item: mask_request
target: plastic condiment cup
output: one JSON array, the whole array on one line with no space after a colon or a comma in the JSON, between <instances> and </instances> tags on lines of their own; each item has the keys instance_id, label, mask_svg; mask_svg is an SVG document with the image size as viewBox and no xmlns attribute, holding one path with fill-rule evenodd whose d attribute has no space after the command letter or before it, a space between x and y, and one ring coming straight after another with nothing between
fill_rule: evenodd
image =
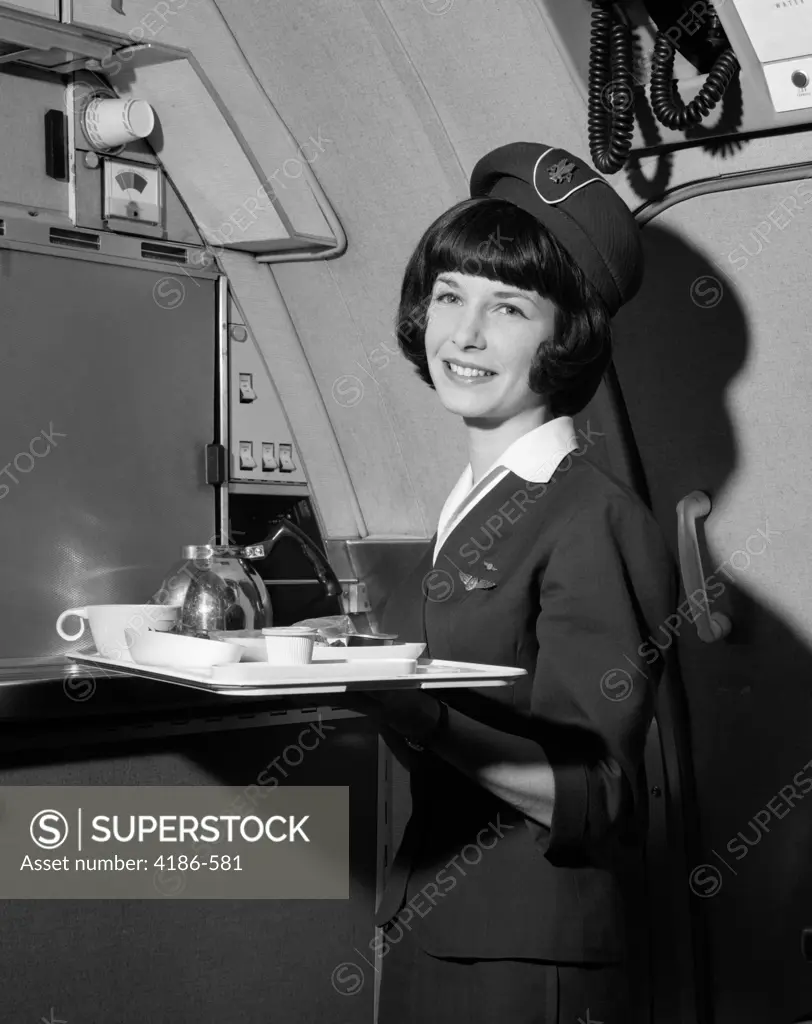
<instances>
[{"instance_id":1,"label":"plastic condiment cup","mask_svg":"<svg viewBox=\"0 0 812 1024\"><path fill-rule=\"evenodd\" d=\"M281 627L262 629L265 640L268 663L275 665L294 665L309 664L312 659L312 653L315 642L318 637L318 632L302 627Z\"/></svg>"}]
</instances>

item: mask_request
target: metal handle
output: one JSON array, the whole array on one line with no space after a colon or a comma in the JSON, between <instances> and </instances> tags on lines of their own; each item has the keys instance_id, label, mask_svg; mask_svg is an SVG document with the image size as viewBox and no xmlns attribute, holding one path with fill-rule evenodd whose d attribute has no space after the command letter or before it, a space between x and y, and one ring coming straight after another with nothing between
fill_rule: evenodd
<instances>
[{"instance_id":1,"label":"metal handle","mask_svg":"<svg viewBox=\"0 0 812 1024\"><path fill-rule=\"evenodd\" d=\"M699 638L704 642L709 643L725 638L732 628L731 619L720 613L710 611L696 529L696 520L709 514L712 507L710 498L701 491L693 491L677 504L679 561L682 580L686 595L692 604L699 604L695 620Z\"/></svg>"},{"instance_id":2,"label":"metal handle","mask_svg":"<svg viewBox=\"0 0 812 1024\"><path fill-rule=\"evenodd\" d=\"M312 565L318 579L323 585L328 596L339 596L342 592L342 587L327 559L306 533L289 520L282 518L272 522L270 535L261 543L244 547L241 552L241 556L252 560L266 558L279 539L286 536L298 542L304 554Z\"/></svg>"}]
</instances>

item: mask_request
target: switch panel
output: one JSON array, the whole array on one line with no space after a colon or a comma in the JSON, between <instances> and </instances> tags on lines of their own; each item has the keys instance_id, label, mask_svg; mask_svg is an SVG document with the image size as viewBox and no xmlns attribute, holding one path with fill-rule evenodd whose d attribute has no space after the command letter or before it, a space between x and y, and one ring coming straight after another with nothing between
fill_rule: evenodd
<instances>
[{"instance_id":1,"label":"switch panel","mask_svg":"<svg viewBox=\"0 0 812 1024\"><path fill-rule=\"evenodd\" d=\"M229 375L229 434L230 438L229 477L231 483L246 482L258 488L267 487L285 488L291 485L307 486L307 479L278 393L248 326L240 315L234 296L229 296L229 320L227 324Z\"/></svg>"}]
</instances>

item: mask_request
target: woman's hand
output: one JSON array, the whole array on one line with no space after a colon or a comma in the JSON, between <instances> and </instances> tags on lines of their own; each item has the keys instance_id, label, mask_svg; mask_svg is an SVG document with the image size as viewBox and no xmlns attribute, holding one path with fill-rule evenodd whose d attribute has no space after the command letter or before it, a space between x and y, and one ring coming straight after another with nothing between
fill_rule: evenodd
<instances>
[{"instance_id":1,"label":"woman's hand","mask_svg":"<svg viewBox=\"0 0 812 1024\"><path fill-rule=\"evenodd\" d=\"M394 731L411 749L428 750L537 823L550 829L555 795L555 780L552 768L543 750L537 742L523 736L506 733L447 707L423 689L352 691L346 694L346 705L372 718L380 728L388 744L387 730Z\"/></svg>"}]
</instances>

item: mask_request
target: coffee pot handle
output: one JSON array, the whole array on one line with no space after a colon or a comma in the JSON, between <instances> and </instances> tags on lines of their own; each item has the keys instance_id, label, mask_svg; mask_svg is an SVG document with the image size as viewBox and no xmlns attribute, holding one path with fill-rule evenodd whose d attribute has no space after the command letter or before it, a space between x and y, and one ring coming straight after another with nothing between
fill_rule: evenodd
<instances>
[{"instance_id":1,"label":"coffee pot handle","mask_svg":"<svg viewBox=\"0 0 812 1024\"><path fill-rule=\"evenodd\" d=\"M324 586L328 596L339 596L342 592L342 587L324 554L304 531L285 517L272 521L269 534L264 541L254 545L248 545L241 550L241 556L251 560L266 558L279 540L286 536L297 542L312 565L317 577Z\"/></svg>"}]
</instances>

